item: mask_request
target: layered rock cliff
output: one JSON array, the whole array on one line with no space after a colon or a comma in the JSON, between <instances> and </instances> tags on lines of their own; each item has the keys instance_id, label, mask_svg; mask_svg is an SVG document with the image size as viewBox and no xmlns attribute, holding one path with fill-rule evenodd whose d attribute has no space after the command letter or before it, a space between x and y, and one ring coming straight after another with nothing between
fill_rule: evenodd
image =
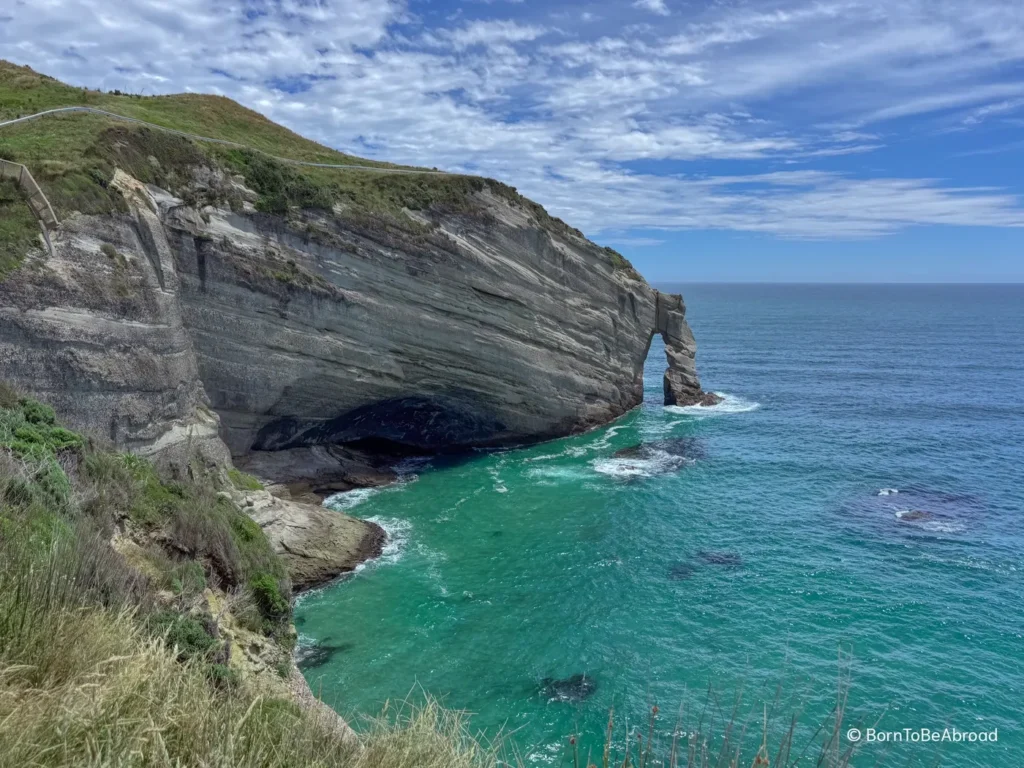
<instances>
[{"instance_id":1,"label":"layered rock cliff","mask_svg":"<svg viewBox=\"0 0 1024 768\"><path fill-rule=\"evenodd\" d=\"M666 402L696 403L701 391L694 367L695 347L680 297L656 292L618 256L486 183L474 195L472 211L406 212L404 221L347 216L345 210L294 212L286 217L214 206L192 207L165 190L144 185L119 171L114 182L129 204L129 212L99 216L71 215L53 237L54 258L41 252L0 285L0 349L5 377L54 403L73 425L108 435L118 445L145 451L166 451L182 444L216 443L217 428L233 455L333 443L378 444L431 451L514 444L570 434L610 421L642 400L642 368L653 333L662 333L667 347ZM219 179L252 197L239 179Z\"/></svg>"}]
</instances>

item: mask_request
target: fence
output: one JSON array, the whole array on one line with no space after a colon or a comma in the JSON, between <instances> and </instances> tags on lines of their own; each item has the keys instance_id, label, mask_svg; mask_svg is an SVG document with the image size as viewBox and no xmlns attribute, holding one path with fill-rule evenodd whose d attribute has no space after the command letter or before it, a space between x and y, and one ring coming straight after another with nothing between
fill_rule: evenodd
<instances>
[{"instance_id":1,"label":"fence","mask_svg":"<svg viewBox=\"0 0 1024 768\"><path fill-rule=\"evenodd\" d=\"M33 212L47 230L53 230L58 227L59 222L48 200L36 182L27 168L23 165L0 159L0 178L7 178L14 179L24 191L28 203Z\"/></svg>"}]
</instances>

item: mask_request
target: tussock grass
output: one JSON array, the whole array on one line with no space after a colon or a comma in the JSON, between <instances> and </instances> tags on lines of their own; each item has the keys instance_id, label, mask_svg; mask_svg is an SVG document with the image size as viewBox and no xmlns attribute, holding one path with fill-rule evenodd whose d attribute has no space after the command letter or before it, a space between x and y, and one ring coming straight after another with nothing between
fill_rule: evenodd
<instances>
[{"instance_id":1,"label":"tussock grass","mask_svg":"<svg viewBox=\"0 0 1024 768\"><path fill-rule=\"evenodd\" d=\"M849 685L848 671L841 671L838 683L836 704L824 720L811 729L781 703L781 687L776 689L774 700L754 707L744 707L742 693L737 694L730 705L724 706L712 686L695 702L685 698L675 715L664 716L656 705L650 708L646 722L637 727L617 719L614 710L609 711L603 742L587 745L577 734L568 737L564 762L578 768L744 768L771 768L797 768L801 766L820 768L851 768L858 744L843 741ZM848 669L847 662L840 659L841 669Z\"/></svg>"},{"instance_id":2,"label":"tussock grass","mask_svg":"<svg viewBox=\"0 0 1024 768\"><path fill-rule=\"evenodd\" d=\"M25 255L39 240L40 229L39 225L21 192L12 179L0 179L0 280L13 271L21 264Z\"/></svg>"},{"instance_id":3,"label":"tussock grass","mask_svg":"<svg viewBox=\"0 0 1024 768\"><path fill-rule=\"evenodd\" d=\"M248 606L256 628L272 635L290 626L290 601L276 574L282 572L258 526L205 486L206 478L170 484L138 457L103 452L82 437L61 427L51 409L0 383L0 766L201 766L216 768L335 766L342 768L488 768L497 765L491 753L468 737L462 720L432 702L375 720L361 739L323 706L302 707L228 667L212 616L190 612L188 598L225 573L214 554L235 550L225 557L242 581L229 601L240 619ZM158 585L111 546L111 529L131 525L168 546L145 553ZM182 600L156 603L153 590L174 573ZM286 655L290 649L283 632L279 642Z\"/></svg>"},{"instance_id":4,"label":"tussock grass","mask_svg":"<svg viewBox=\"0 0 1024 768\"><path fill-rule=\"evenodd\" d=\"M215 686L200 663L184 660L164 639L141 632L133 611L92 608L70 599L38 604L38 625L4 627L0 655L0 766L93 766L130 765L253 768L337 766L356 768L454 768L497 765L494 760L465 736L462 722L430 704L397 720L381 720L361 742L343 729L332 716L304 711L288 700L255 695L242 685ZM46 586L31 583L40 578L38 570L5 568L0 576L0 605L7 609L24 595L40 595ZM37 633L46 631L45 642Z\"/></svg>"},{"instance_id":5,"label":"tussock grass","mask_svg":"<svg viewBox=\"0 0 1024 768\"><path fill-rule=\"evenodd\" d=\"M197 656L185 653L181 633L167 632L155 636L143 628L138 609L126 601L105 606L96 601L88 579L82 577L73 537L57 537L43 553L25 545L25 537L0 537L0 720L0 766L46 765L54 767L132 765L225 768L325 767L356 768L490 768L497 765L495 755L469 738L461 719L431 703L374 721L364 738L357 738L331 714L317 709L303 710L290 700L258 695L239 680L225 686Z\"/></svg>"}]
</instances>

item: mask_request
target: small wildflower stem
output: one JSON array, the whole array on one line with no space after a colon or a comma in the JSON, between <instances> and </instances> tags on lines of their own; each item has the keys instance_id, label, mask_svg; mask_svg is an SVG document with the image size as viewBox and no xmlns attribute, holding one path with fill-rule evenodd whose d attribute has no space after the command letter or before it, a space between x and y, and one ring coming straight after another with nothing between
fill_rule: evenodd
<instances>
[{"instance_id":1,"label":"small wildflower stem","mask_svg":"<svg viewBox=\"0 0 1024 768\"><path fill-rule=\"evenodd\" d=\"M603 754L602 768L610 768L610 753L613 734L613 717L614 709L610 707L606 731L606 735Z\"/></svg>"}]
</instances>

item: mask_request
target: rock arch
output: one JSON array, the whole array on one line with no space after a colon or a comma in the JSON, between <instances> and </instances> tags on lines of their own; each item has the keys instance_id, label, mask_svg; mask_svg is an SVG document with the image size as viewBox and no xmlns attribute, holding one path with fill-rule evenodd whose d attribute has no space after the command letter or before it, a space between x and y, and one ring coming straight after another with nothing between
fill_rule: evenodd
<instances>
[{"instance_id":1,"label":"rock arch","mask_svg":"<svg viewBox=\"0 0 1024 768\"><path fill-rule=\"evenodd\" d=\"M664 375L664 405L676 405L713 404L719 400L718 396L703 391L695 368L696 342L685 317L685 305L681 295L656 292L655 326L651 335L657 333L661 335L665 345L668 367Z\"/></svg>"}]
</instances>

